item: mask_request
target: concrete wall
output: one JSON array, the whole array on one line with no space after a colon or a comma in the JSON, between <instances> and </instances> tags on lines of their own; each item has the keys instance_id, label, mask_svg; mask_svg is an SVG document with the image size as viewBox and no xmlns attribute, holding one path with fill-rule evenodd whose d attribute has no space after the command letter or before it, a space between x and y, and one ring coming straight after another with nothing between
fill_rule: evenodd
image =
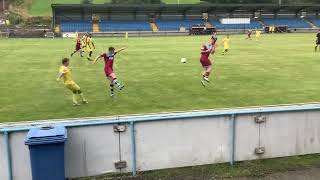
<instances>
[{"instance_id":1,"label":"concrete wall","mask_svg":"<svg viewBox=\"0 0 320 180\"><path fill-rule=\"evenodd\" d=\"M230 126L231 128L230 115L217 115L217 116L198 118L172 119L157 121L139 122L135 122L136 163L138 171L179 167L228 162L230 159L231 143ZM307 154L316 153L320 153L320 110L309 111L241 114L235 115L235 160L237 161ZM79 177L95 175L111 172L131 172L133 162L132 161L130 134L130 130L127 123L127 130L121 133L115 132L111 123L110 125L102 125L79 127L72 127L68 128L68 141L65 148L66 159L65 164L67 177ZM20 132L10 132L11 157L12 161L13 180L27 180L31 179L29 152L27 146L23 145L26 134L25 130ZM0 180L8 180L5 140L3 133L0 133ZM115 169L114 162L121 160L127 161L128 167L120 170ZM257 115L266 116L266 122L259 124L253 120ZM265 153L261 155L256 155L253 150L257 147L265 147ZM13 125L15 128L21 125Z\"/></svg>"}]
</instances>

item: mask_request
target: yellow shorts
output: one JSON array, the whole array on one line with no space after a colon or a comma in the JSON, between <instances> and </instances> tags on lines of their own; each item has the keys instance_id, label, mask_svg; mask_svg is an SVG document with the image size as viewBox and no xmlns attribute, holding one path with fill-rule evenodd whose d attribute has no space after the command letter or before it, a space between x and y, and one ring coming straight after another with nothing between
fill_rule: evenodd
<instances>
[{"instance_id":1,"label":"yellow shorts","mask_svg":"<svg viewBox=\"0 0 320 180\"><path fill-rule=\"evenodd\" d=\"M86 53L87 52L93 51L93 48L88 46L86 46L85 49Z\"/></svg>"},{"instance_id":2,"label":"yellow shorts","mask_svg":"<svg viewBox=\"0 0 320 180\"><path fill-rule=\"evenodd\" d=\"M73 92L81 90L80 89L80 87L75 83L73 84L66 84L65 87Z\"/></svg>"}]
</instances>

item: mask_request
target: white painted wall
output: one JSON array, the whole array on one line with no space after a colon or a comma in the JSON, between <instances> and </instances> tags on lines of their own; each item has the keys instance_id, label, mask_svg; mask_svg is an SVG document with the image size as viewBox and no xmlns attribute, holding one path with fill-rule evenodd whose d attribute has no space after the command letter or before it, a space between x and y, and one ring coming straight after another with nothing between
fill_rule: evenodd
<instances>
[{"instance_id":1,"label":"white painted wall","mask_svg":"<svg viewBox=\"0 0 320 180\"><path fill-rule=\"evenodd\" d=\"M137 162L137 170L148 170L168 168L206 164L219 163L228 161L229 147L229 122L227 117L218 117L216 118L211 118L195 119L171 121L161 121L150 123L138 123L136 126L136 140Z\"/></svg>"},{"instance_id":2,"label":"white painted wall","mask_svg":"<svg viewBox=\"0 0 320 180\"><path fill-rule=\"evenodd\" d=\"M140 171L207 164L228 162L230 153L230 123L229 116L217 116L214 117L146 122L140 122L135 124L135 133L137 164L137 169ZM236 161L250 160L254 159L279 157L315 153L320 153L320 111L304 111L299 112L273 113L263 113L267 118L266 123L260 124L254 123L254 117L259 114L251 115L236 115L235 150L235 157ZM68 128L68 141L65 146L66 160L66 175L69 177L78 177L96 175L111 172L120 172L114 168L114 162L121 159L127 161L128 167L121 172L131 172L132 163L130 135L129 127L127 125L127 131L120 134L114 132L113 125L101 125L99 126L78 127ZM10 134L10 141L13 165L14 180L31 180L30 164L28 148L24 144L26 132L15 132ZM0 133L0 180L7 180L7 174L6 153L4 139L4 135ZM259 143L266 148L266 154L259 156L254 154L254 148L259 147Z\"/></svg>"},{"instance_id":3,"label":"white painted wall","mask_svg":"<svg viewBox=\"0 0 320 180\"><path fill-rule=\"evenodd\" d=\"M7 176L8 176L7 173L7 165L6 156L5 141L4 136L1 132L0 134L0 179L2 180L6 180Z\"/></svg>"}]
</instances>

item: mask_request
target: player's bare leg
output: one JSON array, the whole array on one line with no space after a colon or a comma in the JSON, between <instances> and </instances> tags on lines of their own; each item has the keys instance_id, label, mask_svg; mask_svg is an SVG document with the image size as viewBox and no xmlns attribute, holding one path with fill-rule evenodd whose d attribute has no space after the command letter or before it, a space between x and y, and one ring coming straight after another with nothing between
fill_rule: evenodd
<instances>
[{"instance_id":1,"label":"player's bare leg","mask_svg":"<svg viewBox=\"0 0 320 180\"><path fill-rule=\"evenodd\" d=\"M207 82L210 82L209 78L211 70L212 70L212 67L210 66L206 66L205 68L204 66L203 79L204 80Z\"/></svg>"}]
</instances>

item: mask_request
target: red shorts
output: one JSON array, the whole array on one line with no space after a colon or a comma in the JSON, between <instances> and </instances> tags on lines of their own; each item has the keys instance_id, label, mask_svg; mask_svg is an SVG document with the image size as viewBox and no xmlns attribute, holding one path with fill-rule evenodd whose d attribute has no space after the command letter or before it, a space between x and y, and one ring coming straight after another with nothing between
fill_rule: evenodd
<instances>
[{"instance_id":1,"label":"red shorts","mask_svg":"<svg viewBox=\"0 0 320 180\"><path fill-rule=\"evenodd\" d=\"M76 47L76 51L80 50L81 49L81 45L79 44L77 44Z\"/></svg>"},{"instance_id":2,"label":"red shorts","mask_svg":"<svg viewBox=\"0 0 320 180\"><path fill-rule=\"evenodd\" d=\"M211 63L210 59L200 59L200 63L201 63L203 67L210 66L211 64Z\"/></svg>"},{"instance_id":3,"label":"red shorts","mask_svg":"<svg viewBox=\"0 0 320 180\"><path fill-rule=\"evenodd\" d=\"M113 69L111 68L105 68L104 70L107 77L108 77L113 73Z\"/></svg>"}]
</instances>

